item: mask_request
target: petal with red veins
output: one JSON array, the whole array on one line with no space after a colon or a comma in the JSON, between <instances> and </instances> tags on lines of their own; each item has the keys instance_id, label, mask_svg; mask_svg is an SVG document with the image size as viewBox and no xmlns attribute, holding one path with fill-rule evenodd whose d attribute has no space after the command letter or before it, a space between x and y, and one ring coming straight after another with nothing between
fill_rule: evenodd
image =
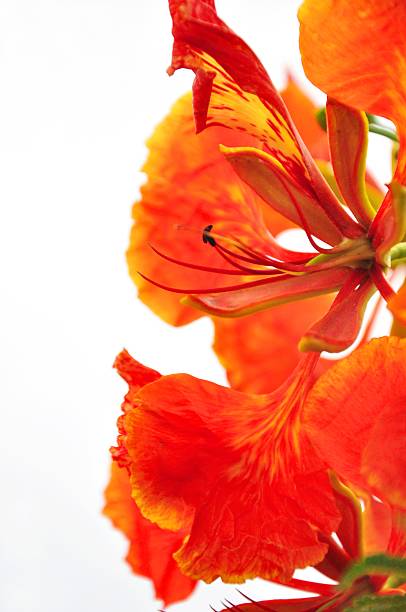
<instances>
[{"instance_id":1,"label":"petal with red veins","mask_svg":"<svg viewBox=\"0 0 406 612\"><path fill-rule=\"evenodd\" d=\"M324 160L329 161L330 157L327 134L320 126L316 118L318 108L304 92L296 81L293 76L288 75L287 83L284 89L280 93L288 109L289 113L305 144L309 150L313 158L317 160Z\"/></svg>"},{"instance_id":2,"label":"petal with red veins","mask_svg":"<svg viewBox=\"0 0 406 612\"><path fill-rule=\"evenodd\" d=\"M208 225L214 223L215 229L221 233L236 235L251 246L264 249L269 241L268 229L264 223L261 210L265 208L270 231L275 235L294 225L277 213L272 211L243 184L218 150L218 142L235 143L235 134L223 128L214 128L199 135L195 134L191 105L191 95L186 95L175 103L170 113L157 128L148 143L149 155L143 169L149 178L141 190L141 200L134 205L133 212L134 224L132 229L127 257L130 275L138 287L141 300L166 321L175 325L185 324L201 316L199 312L180 303L178 296L160 289L143 279L138 271L159 282L171 286L181 285L207 286L207 272L193 270L163 261L151 248L150 244L177 259L210 267L231 268L214 249L202 243L201 232ZM224 285L224 276L210 273L210 283L215 286Z\"/></svg>"},{"instance_id":3,"label":"petal with red veins","mask_svg":"<svg viewBox=\"0 0 406 612\"><path fill-rule=\"evenodd\" d=\"M241 179L248 185L266 202L278 212L298 225L303 225L300 210L311 233L328 243L335 244L340 241L340 235L336 226L328 216L328 212L321 207L310 181L302 178L300 183L290 177L289 173L281 163L264 151L251 147L236 147L232 148L222 146L220 149Z\"/></svg>"},{"instance_id":4,"label":"petal with red veins","mask_svg":"<svg viewBox=\"0 0 406 612\"><path fill-rule=\"evenodd\" d=\"M256 147L264 150L282 164L294 181L301 183L310 181L318 199L320 208L328 212L339 232L348 237L360 236L361 229L346 213L324 180L299 135L280 96L270 80L264 68L250 48L218 17L213 2L202 2L198 0L169 0L173 23L174 42L171 73L180 68L192 69L196 76L193 89L196 126L198 132L209 126L225 126L244 135L249 135L257 140Z\"/></svg>"},{"instance_id":5,"label":"petal with red veins","mask_svg":"<svg viewBox=\"0 0 406 612\"><path fill-rule=\"evenodd\" d=\"M406 509L406 423L404 412L406 401L406 341L395 337L376 339L356 350L350 355L335 364L317 380L305 403L304 418L305 428L319 456L342 478L394 506ZM383 444L382 440L388 440L388 444Z\"/></svg>"},{"instance_id":6,"label":"petal with red veins","mask_svg":"<svg viewBox=\"0 0 406 612\"><path fill-rule=\"evenodd\" d=\"M167 605L187 598L196 586L196 582L181 573L172 555L181 546L184 534L162 530L142 516L131 496L131 489L129 477L127 471L113 462L110 481L105 492L105 498L106 502L103 511L117 529L123 532L129 542L129 548L126 560L135 573L150 579L153 583L156 598L161 599Z\"/></svg>"}]
</instances>

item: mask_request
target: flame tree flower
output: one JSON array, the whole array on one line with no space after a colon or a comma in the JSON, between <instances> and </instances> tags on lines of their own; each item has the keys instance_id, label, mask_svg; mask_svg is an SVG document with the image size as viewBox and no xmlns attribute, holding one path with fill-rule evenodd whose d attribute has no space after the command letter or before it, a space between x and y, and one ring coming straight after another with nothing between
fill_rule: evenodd
<instances>
[{"instance_id":1,"label":"flame tree flower","mask_svg":"<svg viewBox=\"0 0 406 612\"><path fill-rule=\"evenodd\" d=\"M313 252L301 253L282 248L261 226L261 218L251 217L250 227L244 206L234 206L232 216L234 223L231 229L217 228L216 207L212 210L211 222L204 230L204 242L233 267L233 276L241 275L241 282L225 285L218 266L194 263L193 268L212 272L215 279L211 287L166 287L174 292L188 295L185 302L216 316L235 317L265 309L282 303L339 290L329 311L305 333L300 345L302 350L339 352L351 345L359 332L366 303L377 288L385 299L390 299L394 293L385 277L386 269L397 264L403 255L406 226L404 182L404 158L402 145L397 170L378 214L367 194L365 184L365 166L368 132L368 122L365 113L331 98L326 102L331 162L344 205L339 200L322 176L292 121L285 105L256 56L218 17L212 0L171 0L170 7L173 19L174 46L171 73L180 68L191 68L195 73L193 92L194 113L197 132L213 126L225 128L240 145L220 146L220 151L243 183L278 213L305 230ZM189 265L175 256L170 260ZM150 282L165 287L152 277Z\"/></svg>"},{"instance_id":2,"label":"flame tree flower","mask_svg":"<svg viewBox=\"0 0 406 612\"><path fill-rule=\"evenodd\" d=\"M308 351L285 382L260 395L242 393L184 375L149 377L148 371L124 352L115 364L130 386L119 425L118 445L112 456L128 472L131 494L142 516L175 535L180 545L174 556L181 571L191 578L237 582L256 575L298 586L291 575L296 568L312 565L339 580L349 564L375 547L400 556L405 553L404 535L398 525L404 522L405 500L404 470L397 457L404 451L404 340L377 341L361 348L323 374L309 394L320 350L337 352L352 345L358 334L365 306L376 288L398 314L401 310L385 274L405 258L405 154L404 81L394 92L393 73L401 72L405 62L404 41L382 13L386 9L391 19L402 17L403 8L398 2L371 3L356 1L354 24L347 3L337 1L337 14L343 22L335 39L330 3L307 0L301 9L303 58L309 74L328 93L327 110L330 156L339 195L329 187L295 127L286 107L255 55L217 16L213 0L170 0L175 39L171 72L183 67L194 70L193 105L197 132L210 127L214 140L224 130L220 153L228 163L221 169L228 210L204 223L203 240L211 260L189 262L155 248L156 254L181 268L213 274L212 287L176 288L144 276L152 285L188 295L185 302L211 314L232 317L260 311L285 302L339 291L329 310L301 339L301 350ZM380 207L367 194L365 170L368 124L365 110L392 118L399 130L400 146L397 168ZM267 606L251 603L236 609L341 609L356 597L368 594L403 596L389 590L381 562L353 569L354 580L344 575L341 591L312 583L300 586L320 595L312 600ZM331 53L351 66L351 57L364 39L358 32L361 26L377 28L400 42L395 54L382 55L384 91L376 90L376 77L368 79L370 48L359 80L359 62L348 72L336 72L338 84L331 88L327 67L313 68L311 53ZM309 252L297 252L281 247L269 232L264 203L290 223L302 227L310 243ZM379 457L382 439L390 436L395 444ZM384 517L387 527L383 534L376 526L376 516ZM241 277L240 282L225 286L221 279L227 276ZM362 534L361 523L370 525L369 539ZM212 168L209 163L198 179L209 176ZM375 37L371 37L373 53L380 49ZM185 154L177 178L189 161ZM364 510L355 497L364 498ZM194 318L187 309L182 315ZM353 394L358 383L360 394Z\"/></svg>"}]
</instances>

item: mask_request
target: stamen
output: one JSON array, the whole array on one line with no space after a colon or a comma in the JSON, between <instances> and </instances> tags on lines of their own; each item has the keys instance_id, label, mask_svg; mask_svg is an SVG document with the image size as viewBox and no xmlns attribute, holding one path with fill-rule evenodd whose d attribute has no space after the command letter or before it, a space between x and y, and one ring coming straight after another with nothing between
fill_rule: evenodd
<instances>
[{"instance_id":1,"label":"stamen","mask_svg":"<svg viewBox=\"0 0 406 612\"><path fill-rule=\"evenodd\" d=\"M204 228L202 236L203 243L207 244L207 243L214 247L216 246L216 242L214 238L210 234L211 231L213 227L213 224L210 224Z\"/></svg>"},{"instance_id":2,"label":"stamen","mask_svg":"<svg viewBox=\"0 0 406 612\"><path fill-rule=\"evenodd\" d=\"M377 288L381 295L387 303L395 294L395 292L390 285L383 274L381 266L375 262L370 270L370 275Z\"/></svg>"},{"instance_id":3,"label":"stamen","mask_svg":"<svg viewBox=\"0 0 406 612\"><path fill-rule=\"evenodd\" d=\"M244 271L233 270L222 268L217 268L198 264L194 264L190 262L185 262L172 257L160 251L155 247L151 244L149 244L150 247L157 255L166 260L177 265L184 267L213 273L229 275L271 275L275 273L272 271L260 270L256 270L245 268ZM215 246L218 247L217 243Z\"/></svg>"}]
</instances>

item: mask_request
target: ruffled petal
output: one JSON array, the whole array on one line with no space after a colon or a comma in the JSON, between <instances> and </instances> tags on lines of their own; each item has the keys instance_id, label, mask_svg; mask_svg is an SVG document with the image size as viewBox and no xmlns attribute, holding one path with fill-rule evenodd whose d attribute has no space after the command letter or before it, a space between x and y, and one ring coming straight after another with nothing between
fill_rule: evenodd
<instances>
[{"instance_id":1,"label":"ruffled petal","mask_svg":"<svg viewBox=\"0 0 406 612\"><path fill-rule=\"evenodd\" d=\"M320 296L308 300L304 303L292 303L245 317L232 319L214 317L215 334L214 349L221 363L226 370L229 382L234 389L252 393L265 393L270 392L282 384L298 364L300 355L297 345L304 331L313 323L323 316L330 306L331 296Z\"/></svg>"},{"instance_id":2,"label":"ruffled petal","mask_svg":"<svg viewBox=\"0 0 406 612\"><path fill-rule=\"evenodd\" d=\"M164 261L151 249L151 245L178 260L197 263L207 267L231 268L213 249L203 243L201 233L208 224L215 223L216 231L237 236L252 246L264 248L268 241L268 231L263 221L262 210L265 206L238 178L218 150L218 142L235 144L235 133L219 127L196 136L193 120L190 95L186 95L175 103L170 113L157 128L148 143L149 155L143 169L149 179L141 189L142 199L133 206L134 225L132 229L127 257L130 275L138 287L140 298L157 314L171 324L182 325L200 317L199 312L179 303L178 296L162 290L143 279L138 271L163 284L174 286L181 285L207 286L207 272L201 272ZM267 220L274 235L294 225L275 213L270 215L267 211ZM209 274L212 286L224 285L224 276Z\"/></svg>"},{"instance_id":3,"label":"ruffled petal","mask_svg":"<svg viewBox=\"0 0 406 612\"><path fill-rule=\"evenodd\" d=\"M406 179L406 159L403 146L406 135L406 42L404 34L404 25L406 21L406 4L401 0L356 0L352 3L345 0L305 0L299 11L299 19L301 23L300 43L303 65L308 78L317 86L333 98L345 104L376 115L387 117L397 124L401 139L401 151L398 164L397 177L401 183Z\"/></svg>"},{"instance_id":4,"label":"ruffled petal","mask_svg":"<svg viewBox=\"0 0 406 612\"><path fill-rule=\"evenodd\" d=\"M181 573L173 557L173 553L181 546L184 534L162 530L142 516L131 496L131 489L129 477L127 471L113 462L110 481L105 492L106 503L103 512L112 522L115 527L124 533L129 542L129 547L126 559L134 573L150 579L154 586L156 599L162 599L166 606L167 605L187 598L196 586L196 582Z\"/></svg>"},{"instance_id":5,"label":"ruffled petal","mask_svg":"<svg viewBox=\"0 0 406 612\"><path fill-rule=\"evenodd\" d=\"M295 568L317 563L324 557L328 547L318 537L319 532L329 534L336 529L339 519L327 474L300 428L300 408L317 356L305 360L285 386L271 395L251 396L185 375L165 376L141 389L134 403L134 409L125 413L125 444L130 462L132 494L144 516L170 530L184 529L191 533L175 556L181 570L191 576L210 582L220 576L224 581L233 582L256 576L289 579Z\"/></svg>"},{"instance_id":6,"label":"ruffled petal","mask_svg":"<svg viewBox=\"0 0 406 612\"><path fill-rule=\"evenodd\" d=\"M171 73L180 68L191 68L196 74L193 89L196 126L198 132L210 126L225 126L244 135L248 134L257 140L256 147L262 149L284 166L294 182L301 184L311 184L318 199L319 207L325 211L342 235L355 238L361 234L361 229L346 213L322 177L298 133L280 96L271 82L264 68L250 48L218 17L213 2L197 0L169 0L173 23L174 42Z\"/></svg>"},{"instance_id":7,"label":"ruffled petal","mask_svg":"<svg viewBox=\"0 0 406 612\"><path fill-rule=\"evenodd\" d=\"M406 400L406 340L394 337L373 340L333 366L318 380L309 395L305 405L305 428L320 457L341 477L394 506L406 509L406 422L404 411Z\"/></svg>"}]
</instances>

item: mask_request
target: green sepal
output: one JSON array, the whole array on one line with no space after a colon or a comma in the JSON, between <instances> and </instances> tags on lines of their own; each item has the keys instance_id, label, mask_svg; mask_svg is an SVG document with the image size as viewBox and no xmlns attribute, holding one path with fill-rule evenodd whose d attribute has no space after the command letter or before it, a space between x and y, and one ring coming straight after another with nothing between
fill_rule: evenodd
<instances>
[{"instance_id":1,"label":"green sepal","mask_svg":"<svg viewBox=\"0 0 406 612\"><path fill-rule=\"evenodd\" d=\"M352 565L344 575L340 583L340 589L344 590L350 588L353 583L358 579L364 576L371 575L394 576L404 578L406 581L406 559L382 554L381 554L368 557Z\"/></svg>"},{"instance_id":2,"label":"green sepal","mask_svg":"<svg viewBox=\"0 0 406 612\"><path fill-rule=\"evenodd\" d=\"M406 610L406 597L403 595L385 595L381 596L377 595L365 595L355 599L350 606L345 608L346 611L371 612L379 612L402 611Z\"/></svg>"}]
</instances>

